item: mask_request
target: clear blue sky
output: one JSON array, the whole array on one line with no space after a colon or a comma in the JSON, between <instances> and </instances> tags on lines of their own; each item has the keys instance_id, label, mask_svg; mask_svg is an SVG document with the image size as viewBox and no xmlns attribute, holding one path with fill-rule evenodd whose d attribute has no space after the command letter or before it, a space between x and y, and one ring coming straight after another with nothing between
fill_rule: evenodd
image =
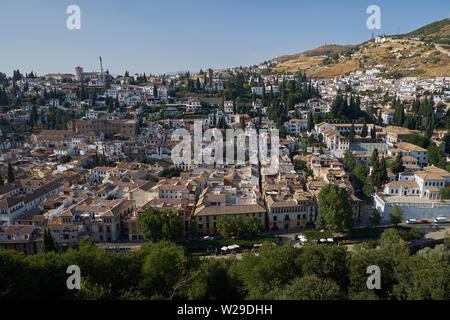
<instances>
[{"instance_id":1,"label":"clear blue sky","mask_svg":"<svg viewBox=\"0 0 450 320\"><path fill-rule=\"evenodd\" d=\"M98 56L103 56L104 66L114 74L121 74L125 71L156 74L186 70L196 71L210 67L217 68L252 65L281 55L297 53L324 44L357 44L370 38L371 32L366 27L366 8L373 3L381 7L381 30L375 30L376 34L394 34L408 32L431 22L450 17L450 0L397 0L393 1L357 0L317 0L313 1L293 0L169 0L165 1L99 0L0 0L0 71L11 75L13 69L20 69L22 73L35 71L40 75L52 72L63 72L74 73L74 66L81 65L87 71L98 70ZM66 9L71 3L81 7L81 30L68 30L66 26L67 14Z\"/></svg>"}]
</instances>

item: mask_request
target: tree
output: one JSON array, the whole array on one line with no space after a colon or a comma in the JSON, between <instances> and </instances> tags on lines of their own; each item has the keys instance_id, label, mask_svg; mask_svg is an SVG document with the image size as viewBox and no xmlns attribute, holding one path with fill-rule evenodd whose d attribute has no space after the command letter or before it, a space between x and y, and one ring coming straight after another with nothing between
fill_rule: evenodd
<instances>
[{"instance_id":1,"label":"tree","mask_svg":"<svg viewBox=\"0 0 450 320\"><path fill-rule=\"evenodd\" d=\"M52 236L49 229L44 229L42 247L42 252L52 252L50 251L56 252L56 249L53 237Z\"/></svg>"},{"instance_id":2,"label":"tree","mask_svg":"<svg viewBox=\"0 0 450 320\"><path fill-rule=\"evenodd\" d=\"M143 278L140 286L147 295L151 297L161 297L174 298L180 291L180 289L188 285L193 262L191 257L187 255L183 247L167 241L163 241L159 243L150 245L144 249L148 252L142 267Z\"/></svg>"},{"instance_id":3,"label":"tree","mask_svg":"<svg viewBox=\"0 0 450 320\"><path fill-rule=\"evenodd\" d=\"M348 267L346 263L348 257L346 248L338 246L324 246L317 244L311 244L304 247L298 260L301 267L301 272L299 273L305 275L314 274L323 279L327 279L331 280L337 284L342 288L347 288L349 279L348 276Z\"/></svg>"},{"instance_id":4,"label":"tree","mask_svg":"<svg viewBox=\"0 0 450 320\"><path fill-rule=\"evenodd\" d=\"M381 216L378 211L379 210L373 209L371 216L369 218L370 222L373 226L377 226L380 222L381 220Z\"/></svg>"},{"instance_id":5,"label":"tree","mask_svg":"<svg viewBox=\"0 0 450 320\"><path fill-rule=\"evenodd\" d=\"M386 160L383 155L381 160L380 161L380 167L379 165L380 172L381 184L384 184L386 182L388 177L387 174Z\"/></svg>"},{"instance_id":6,"label":"tree","mask_svg":"<svg viewBox=\"0 0 450 320\"><path fill-rule=\"evenodd\" d=\"M314 126L314 121L313 116L311 110L308 114L307 125L307 131L310 132L313 130Z\"/></svg>"},{"instance_id":7,"label":"tree","mask_svg":"<svg viewBox=\"0 0 450 320\"><path fill-rule=\"evenodd\" d=\"M38 119L38 115L36 106L34 105L33 104L32 109L30 115L30 124L32 128L34 128L36 124Z\"/></svg>"},{"instance_id":8,"label":"tree","mask_svg":"<svg viewBox=\"0 0 450 320\"><path fill-rule=\"evenodd\" d=\"M427 149L428 155L428 159L431 164L436 166L445 168L447 162L446 159L443 149L433 144L431 144Z\"/></svg>"},{"instance_id":9,"label":"tree","mask_svg":"<svg viewBox=\"0 0 450 320\"><path fill-rule=\"evenodd\" d=\"M13 168L10 162L8 162L8 166L7 179L8 183L10 183L14 182L15 178L15 176Z\"/></svg>"},{"instance_id":10,"label":"tree","mask_svg":"<svg viewBox=\"0 0 450 320\"><path fill-rule=\"evenodd\" d=\"M240 127L242 130L246 130L245 129L246 126L244 117L241 116L240 119Z\"/></svg>"},{"instance_id":11,"label":"tree","mask_svg":"<svg viewBox=\"0 0 450 320\"><path fill-rule=\"evenodd\" d=\"M144 237L145 238L154 242L162 240L166 240L173 241L179 239L183 234L183 227L182 218L178 216L169 209L167 209L160 211L152 207L146 209L143 213L139 214L137 219L141 228L141 232Z\"/></svg>"},{"instance_id":12,"label":"tree","mask_svg":"<svg viewBox=\"0 0 450 320\"><path fill-rule=\"evenodd\" d=\"M320 227L324 226L332 231L349 231L353 226L353 212L349 201L347 192L345 188L342 188L334 184L328 184L320 190L318 199L319 213L315 226Z\"/></svg>"},{"instance_id":13,"label":"tree","mask_svg":"<svg viewBox=\"0 0 450 320\"><path fill-rule=\"evenodd\" d=\"M279 292L277 292L275 299L284 300L341 300L343 295L338 285L332 280L320 278L314 274L309 274L300 278L296 278Z\"/></svg>"},{"instance_id":14,"label":"tree","mask_svg":"<svg viewBox=\"0 0 450 320\"><path fill-rule=\"evenodd\" d=\"M228 259L207 259L192 273L192 281L189 285L187 292L188 298L192 300L212 300L231 299L239 296L238 290L238 285L232 275L228 272L230 263Z\"/></svg>"},{"instance_id":15,"label":"tree","mask_svg":"<svg viewBox=\"0 0 450 320\"><path fill-rule=\"evenodd\" d=\"M374 124L372 129L370 133L371 134L371 138L372 140L376 140L376 131L375 124Z\"/></svg>"},{"instance_id":16,"label":"tree","mask_svg":"<svg viewBox=\"0 0 450 320\"><path fill-rule=\"evenodd\" d=\"M301 267L299 259L301 251L293 247L289 242L281 246L273 246L269 245L261 247L258 251L258 255L250 254L243 254L242 259L239 263L232 266L232 271L238 278L242 285L241 290L246 293L248 299L274 299L276 289L288 284L293 279L297 276L301 276Z\"/></svg>"},{"instance_id":17,"label":"tree","mask_svg":"<svg viewBox=\"0 0 450 320\"><path fill-rule=\"evenodd\" d=\"M426 248L418 251L416 255L410 257L406 257L399 262L396 271L398 282L393 289L393 298L401 300L450 300L450 277L448 277L450 270L450 265L442 255L450 253L443 245L436 245L434 249Z\"/></svg>"},{"instance_id":18,"label":"tree","mask_svg":"<svg viewBox=\"0 0 450 320\"><path fill-rule=\"evenodd\" d=\"M81 278L81 289L76 291L76 298L80 300L112 300L114 297L111 290L110 285L109 287L105 287L102 285L92 281L88 278Z\"/></svg>"},{"instance_id":19,"label":"tree","mask_svg":"<svg viewBox=\"0 0 450 320\"><path fill-rule=\"evenodd\" d=\"M394 255L398 258L402 256L407 256L409 252L406 243L403 239L399 229L395 228L388 228L383 231L380 237L379 242L380 250L385 252L384 254L388 253Z\"/></svg>"},{"instance_id":20,"label":"tree","mask_svg":"<svg viewBox=\"0 0 450 320\"><path fill-rule=\"evenodd\" d=\"M110 75L106 75L105 78L104 84L104 88L105 90L109 90L111 87L111 77Z\"/></svg>"},{"instance_id":21,"label":"tree","mask_svg":"<svg viewBox=\"0 0 450 320\"><path fill-rule=\"evenodd\" d=\"M450 233L446 232L444 236L444 238L443 242L444 246L448 249L450 249Z\"/></svg>"},{"instance_id":22,"label":"tree","mask_svg":"<svg viewBox=\"0 0 450 320\"><path fill-rule=\"evenodd\" d=\"M380 164L380 161L376 160L372 168L371 177L371 181L374 186L379 187L385 182L387 175L386 166L384 158L383 157L383 160Z\"/></svg>"},{"instance_id":23,"label":"tree","mask_svg":"<svg viewBox=\"0 0 450 320\"><path fill-rule=\"evenodd\" d=\"M364 121L363 127L361 133L361 137L366 137L368 134L368 128L365 122Z\"/></svg>"},{"instance_id":24,"label":"tree","mask_svg":"<svg viewBox=\"0 0 450 320\"><path fill-rule=\"evenodd\" d=\"M356 158L351 149L346 149L344 153L344 164L346 168L350 171L353 171L356 167Z\"/></svg>"},{"instance_id":25,"label":"tree","mask_svg":"<svg viewBox=\"0 0 450 320\"><path fill-rule=\"evenodd\" d=\"M354 138L356 134L355 131L354 123L352 122L351 128L350 129L349 136L352 140Z\"/></svg>"},{"instance_id":26,"label":"tree","mask_svg":"<svg viewBox=\"0 0 450 320\"><path fill-rule=\"evenodd\" d=\"M373 167L379 160L378 157L378 152L376 148L375 148L372 153L371 158L369 164L369 166Z\"/></svg>"},{"instance_id":27,"label":"tree","mask_svg":"<svg viewBox=\"0 0 450 320\"><path fill-rule=\"evenodd\" d=\"M450 153L450 130L448 130L448 131L444 137L443 137L442 141L444 145L444 153ZM448 113L447 116L448 118Z\"/></svg>"},{"instance_id":28,"label":"tree","mask_svg":"<svg viewBox=\"0 0 450 320\"><path fill-rule=\"evenodd\" d=\"M393 173L397 175L405 170L404 169L402 158L402 152L399 152L396 157L392 165L391 164L391 169Z\"/></svg>"},{"instance_id":29,"label":"tree","mask_svg":"<svg viewBox=\"0 0 450 320\"><path fill-rule=\"evenodd\" d=\"M244 219L240 216L236 216L228 218L229 217L221 216L217 224L217 229L220 234L224 235L229 235L233 234L238 236L247 235L257 235L261 233L261 226L257 218L252 216L246 217Z\"/></svg>"},{"instance_id":30,"label":"tree","mask_svg":"<svg viewBox=\"0 0 450 320\"><path fill-rule=\"evenodd\" d=\"M445 187L440 189L440 195L441 199L445 200L449 200L450 198L450 187Z\"/></svg>"},{"instance_id":31,"label":"tree","mask_svg":"<svg viewBox=\"0 0 450 320\"><path fill-rule=\"evenodd\" d=\"M354 179L353 184L356 190L362 190L364 196L367 200L370 199L374 191L369 179L367 175L367 169L365 163L361 160L358 165L352 172Z\"/></svg>"},{"instance_id":32,"label":"tree","mask_svg":"<svg viewBox=\"0 0 450 320\"><path fill-rule=\"evenodd\" d=\"M280 137L285 138L287 134L287 127L286 129L285 125L281 125L277 128L279 129L279 133Z\"/></svg>"},{"instance_id":33,"label":"tree","mask_svg":"<svg viewBox=\"0 0 450 320\"><path fill-rule=\"evenodd\" d=\"M407 134L409 135L405 135L405 138L408 143L414 144L423 148L427 148L428 147L430 143L430 139L429 139L424 136L417 134Z\"/></svg>"},{"instance_id":34,"label":"tree","mask_svg":"<svg viewBox=\"0 0 450 320\"><path fill-rule=\"evenodd\" d=\"M400 209L395 203L392 211L390 214L391 223L392 223L395 225L397 225L402 222L403 218L403 213L401 209Z\"/></svg>"}]
</instances>

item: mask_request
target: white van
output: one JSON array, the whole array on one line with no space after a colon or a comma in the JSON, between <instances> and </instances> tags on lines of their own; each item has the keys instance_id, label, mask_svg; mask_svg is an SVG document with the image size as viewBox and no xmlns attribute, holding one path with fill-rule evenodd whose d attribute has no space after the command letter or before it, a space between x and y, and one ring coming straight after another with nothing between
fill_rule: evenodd
<instances>
[{"instance_id":1,"label":"white van","mask_svg":"<svg viewBox=\"0 0 450 320\"><path fill-rule=\"evenodd\" d=\"M447 218L445 217L436 217L434 220L435 223L445 223L447 222Z\"/></svg>"}]
</instances>

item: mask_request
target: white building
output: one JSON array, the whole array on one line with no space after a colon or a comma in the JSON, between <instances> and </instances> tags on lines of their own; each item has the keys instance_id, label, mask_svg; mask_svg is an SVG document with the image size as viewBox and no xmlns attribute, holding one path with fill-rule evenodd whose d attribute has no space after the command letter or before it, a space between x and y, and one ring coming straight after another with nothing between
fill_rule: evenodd
<instances>
[{"instance_id":1,"label":"white building","mask_svg":"<svg viewBox=\"0 0 450 320\"><path fill-rule=\"evenodd\" d=\"M303 119L292 119L285 123L285 126L289 135L299 135L302 133L300 132L306 131L307 127L307 120Z\"/></svg>"}]
</instances>

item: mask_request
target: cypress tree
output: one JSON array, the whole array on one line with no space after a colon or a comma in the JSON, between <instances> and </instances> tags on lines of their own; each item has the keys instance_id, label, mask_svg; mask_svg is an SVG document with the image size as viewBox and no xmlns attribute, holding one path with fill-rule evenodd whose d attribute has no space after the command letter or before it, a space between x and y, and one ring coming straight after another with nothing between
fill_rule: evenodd
<instances>
[{"instance_id":1,"label":"cypress tree","mask_svg":"<svg viewBox=\"0 0 450 320\"><path fill-rule=\"evenodd\" d=\"M54 240L50 232L50 230L46 229L44 230L42 248L42 252L52 252L50 251L56 252L56 248L55 245Z\"/></svg>"},{"instance_id":2,"label":"cypress tree","mask_svg":"<svg viewBox=\"0 0 450 320\"><path fill-rule=\"evenodd\" d=\"M373 163L373 164L370 178L373 185L378 187L379 186L381 185L380 166L378 159Z\"/></svg>"},{"instance_id":3,"label":"cypress tree","mask_svg":"<svg viewBox=\"0 0 450 320\"><path fill-rule=\"evenodd\" d=\"M10 162L8 162L8 166L7 179L8 183L10 183L14 182L15 178L15 176L13 168Z\"/></svg>"},{"instance_id":4,"label":"cypress tree","mask_svg":"<svg viewBox=\"0 0 450 320\"><path fill-rule=\"evenodd\" d=\"M377 161L378 163L378 152L376 148L375 148L372 153L371 158L369 164L370 166L374 166Z\"/></svg>"},{"instance_id":5,"label":"cypress tree","mask_svg":"<svg viewBox=\"0 0 450 320\"><path fill-rule=\"evenodd\" d=\"M375 140L376 138L376 132L375 123L371 131L371 139Z\"/></svg>"},{"instance_id":6,"label":"cypress tree","mask_svg":"<svg viewBox=\"0 0 450 320\"><path fill-rule=\"evenodd\" d=\"M383 155L382 158L380 162L381 181L382 185L383 184L387 181L387 176L386 161Z\"/></svg>"},{"instance_id":7,"label":"cypress tree","mask_svg":"<svg viewBox=\"0 0 450 320\"><path fill-rule=\"evenodd\" d=\"M395 160L391 167L392 172L397 175L401 172L403 172L404 168L402 160L402 152L399 152L397 155Z\"/></svg>"},{"instance_id":8,"label":"cypress tree","mask_svg":"<svg viewBox=\"0 0 450 320\"><path fill-rule=\"evenodd\" d=\"M366 123L364 122L361 134L362 137L366 137L368 134L368 129Z\"/></svg>"},{"instance_id":9,"label":"cypress tree","mask_svg":"<svg viewBox=\"0 0 450 320\"><path fill-rule=\"evenodd\" d=\"M310 133L314 127L314 121L313 117L312 112L309 112L308 114L307 129Z\"/></svg>"},{"instance_id":10,"label":"cypress tree","mask_svg":"<svg viewBox=\"0 0 450 320\"><path fill-rule=\"evenodd\" d=\"M349 135L349 136L352 140L354 138L356 133L355 134L355 130L354 123L352 123Z\"/></svg>"}]
</instances>

